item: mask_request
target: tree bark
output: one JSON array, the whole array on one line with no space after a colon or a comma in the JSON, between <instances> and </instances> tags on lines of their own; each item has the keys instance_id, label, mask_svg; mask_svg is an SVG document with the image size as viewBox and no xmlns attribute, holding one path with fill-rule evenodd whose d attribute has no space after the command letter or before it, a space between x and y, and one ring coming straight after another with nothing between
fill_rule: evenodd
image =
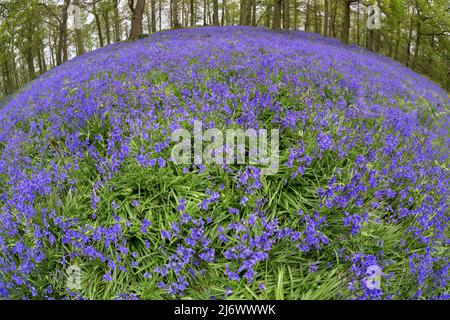
<instances>
[{"instance_id":1,"label":"tree bark","mask_svg":"<svg viewBox=\"0 0 450 320\"><path fill-rule=\"evenodd\" d=\"M85 50L83 38L83 34L81 29L75 29L75 33L77 49L77 55L81 55L85 53ZM77 6L79 6L79 0L73 0L73 4Z\"/></svg>"},{"instance_id":2,"label":"tree bark","mask_svg":"<svg viewBox=\"0 0 450 320\"><path fill-rule=\"evenodd\" d=\"M288 30L290 29L290 0L283 0L283 29Z\"/></svg>"},{"instance_id":3,"label":"tree bark","mask_svg":"<svg viewBox=\"0 0 450 320\"><path fill-rule=\"evenodd\" d=\"M399 50L400 44L401 32L401 28L400 21L396 22L398 23L396 39L394 54L394 58L395 60L399 60Z\"/></svg>"},{"instance_id":4,"label":"tree bark","mask_svg":"<svg viewBox=\"0 0 450 320\"><path fill-rule=\"evenodd\" d=\"M190 0L190 26L193 27L195 26L195 9L194 0Z\"/></svg>"},{"instance_id":5,"label":"tree bark","mask_svg":"<svg viewBox=\"0 0 450 320\"><path fill-rule=\"evenodd\" d=\"M103 36L102 31L100 18L97 11L96 7L96 3L94 0L93 5L93 13L96 25L99 41L100 48L104 46Z\"/></svg>"},{"instance_id":6,"label":"tree bark","mask_svg":"<svg viewBox=\"0 0 450 320\"><path fill-rule=\"evenodd\" d=\"M203 3L203 25L206 26L207 24L207 0L204 0Z\"/></svg>"},{"instance_id":7,"label":"tree bark","mask_svg":"<svg viewBox=\"0 0 450 320\"><path fill-rule=\"evenodd\" d=\"M412 69L415 69L417 65L418 61L421 43L421 35L422 37L421 30L421 22L419 17L416 23L416 40L414 53L414 57L412 67Z\"/></svg>"},{"instance_id":8,"label":"tree bark","mask_svg":"<svg viewBox=\"0 0 450 320\"><path fill-rule=\"evenodd\" d=\"M256 21L257 2L256 0L251 0L251 5L252 9L251 7L252 12L251 17L251 24L252 26L256 26L257 22Z\"/></svg>"},{"instance_id":9,"label":"tree bark","mask_svg":"<svg viewBox=\"0 0 450 320\"><path fill-rule=\"evenodd\" d=\"M121 40L121 36L120 19L118 7L118 4L119 0L113 0L113 4L114 20L114 26L115 42L117 42Z\"/></svg>"},{"instance_id":10,"label":"tree bark","mask_svg":"<svg viewBox=\"0 0 450 320\"><path fill-rule=\"evenodd\" d=\"M62 62L67 61L68 57L67 46L67 25L68 15L67 10L70 4L70 0L65 0L64 4L61 9L62 10L61 15L61 22L59 28L59 37L57 50L56 57L57 65L60 65Z\"/></svg>"},{"instance_id":11,"label":"tree bark","mask_svg":"<svg viewBox=\"0 0 450 320\"><path fill-rule=\"evenodd\" d=\"M367 49L370 51L374 51L374 31L375 30L372 29L368 30L367 45Z\"/></svg>"},{"instance_id":12,"label":"tree bark","mask_svg":"<svg viewBox=\"0 0 450 320\"><path fill-rule=\"evenodd\" d=\"M172 16L173 26L176 30L177 29L181 27L179 22L178 15L178 1L180 0L172 0Z\"/></svg>"},{"instance_id":13,"label":"tree bark","mask_svg":"<svg viewBox=\"0 0 450 320\"><path fill-rule=\"evenodd\" d=\"M330 14L329 32L329 36L334 37L336 37L336 25L337 7L337 0L329 0L331 1L330 6L331 13Z\"/></svg>"},{"instance_id":14,"label":"tree bark","mask_svg":"<svg viewBox=\"0 0 450 320\"><path fill-rule=\"evenodd\" d=\"M360 6L358 2L357 11L357 32L356 30L357 34L356 36L357 40L357 45L360 45L360 37L361 39L360 32Z\"/></svg>"},{"instance_id":15,"label":"tree bark","mask_svg":"<svg viewBox=\"0 0 450 320\"><path fill-rule=\"evenodd\" d=\"M150 4L151 8L151 32L156 32L156 0L151 0Z\"/></svg>"},{"instance_id":16,"label":"tree bark","mask_svg":"<svg viewBox=\"0 0 450 320\"><path fill-rule=\"evenodd\" d=\"M328 35L328 19L329 4L328 0L324 0L324 13L323 30L323 35L327 37Z\"/></svg>"},{"instance_id":17,"label":"tree bark","mask_svg":"<svg viewBox=\"0 0 450 320\"><path fill-rule=\"evenodd\" d=\"M159 26L159 30L162 30L162 0L159 0L158 5L158 16Z\"/></svg>"},{"instance_id":18,"label":"tree bark","mask_svg":"<svg viewBox=\"0 0 450 320\"><path fill-rule=\"evenodd\" d=\"M350 6L353 1L349 0L345 0L344 3L343 20L341 37L343 42L347 44L349 43L350 24L351 10Z\"/></svg>"},{"instance_id":19,"label":"tree bark","mask_svg":"<svg viewBox=\"0 0 450 320\"><path fill-rule=\"evenodd\" d=\"M218 0L213 0L213 25L215 26L219 26L219 15L218 10L219 6L218 4Z\"/></svg>"},{"instance_id":20,"label":"tree bark","mask_svg":"<svg viewBox=\"0 0 450 320\"><path fill-rule=\"evenodd\" d=\"M274 2L274 8L273 17L272 28L275 30L281 30L281 14L282 0L273 0Z\"/></svg>"},{"instance_id":21,"label":"tree bark","mask_svg":"<svg viewBox=\"0 0 450 320\"><path fill-rule=\"evenodd\" d=\"M412 32L413 26L413 21L411 16L410 18L410 22L408 38L407 42L406 53L406 66L409 67L410 58L411 52Z\"/></svg>"},{"instance_id":22,"label":"tree bark","mask_svg":"<svg viewBox=\"0 0 450 320\"><path fill-rule=\"evenodd\" d=\"M110 44L111 42L111 35L109 14L108 10L103 10L103 16L105 23L105 29L107 44Z\"/></svg>"},{"instance_id":23,"label":"tree bark","mask_svg":"<svg viewBox=\"0 0 450 320\"><path fill-rule=\"evenodd\" d=\"M142 30L143 30L142 26L143 16L145 5L145 0L136 0L136 6L134 0L128 0L128 4L131 12L132 13L131 26L129 37L130 40L139 38L142 34Z\"/></svg>"},{"instance_id":24,"label":"tree bark","mask_svg":"<svg viewBox=\"0 0 450 320\"><path fill-rule=\"evenodd\" d=\"M222 7L221 22L221 26L226 25L226 15L227 7L226 0L222 0Z\"/></svg>"}]
</instances>

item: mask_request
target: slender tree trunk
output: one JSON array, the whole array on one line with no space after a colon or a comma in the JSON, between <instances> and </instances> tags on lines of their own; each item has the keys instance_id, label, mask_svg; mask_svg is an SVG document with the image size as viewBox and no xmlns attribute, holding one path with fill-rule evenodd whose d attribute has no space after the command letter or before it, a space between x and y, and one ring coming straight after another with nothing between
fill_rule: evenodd
<instances>
[{"instance_id":1,"label":"slender tree trunk","mask_svg":"<svg viewBox=\"0 0 450 320\"><path fill-rule=\"evenodd\" d=\"M62 62L67 61L68 57L67 46L67 25L68 15L67 10L70 4L70 0L65 0L64 5L61 9L62 10L61 15L61 22L59 28L59 35L58 46L56 56L57 65L60 65Z\"/></svg>"},{"instance_id":2,"label":"slender tree trunk","mask_svg":"<svg viewBox=\"0 0 450 320\"><path fill-rule=\"evenodd\" d=\"M48 35L48 39L50 51L51 65L52 68L56 66L56 60L54 50L54 45L52 45L52 38L50 34L50 32ZM56 45L56 43L58 41L54 41Z\"/></svg>"},{"instance_id":3,"label":"slender tree trunk","mask_svg":"<svg viewBox=\"0 0 450 320\"><path fill-rule=\"evenodd\" d=\"M251 8L252 8L251 4L251 0L241 0L240 3L240 24L243 25L250 25L251 23Z\"/></svg>"},{"instance_id":4,"label":"slender tree trunk","mask_svg":"<svg viewBox=\"0 0 450 320\"><path fill-rule=\"evenodd\" d=\"M218 10L219 6L218 4L218 0L212 0L213 4L213 24L214 26L218 26L219 24L219 15Z\"/></svg>"},{"instance_id":5,"label":"slender tree trunk","mask_svg":"<svg viewBox=\"0 0 450 320\"><path fill-rule=\"evenodd\" d=\"M310 10L311 12L309 0L307 0L306 4L305 21L305 25L304 29L305 31L309 31L310 27Z\"/></svg>"},{"instance_id":6,"label":"slender tree trunk","mask_svg":"<svg viewBox=\"0 0 450 320\"><path fill-rule=\"evenodd\" d=\"M162 29L162 0L159 0L158 5L158 11L159 27L160 32Z\"/></svg>"},{"instance_id":7,"label":"slender tree trunk","mask_svg":"<svg viewBox=\"0 0 450 320\"><path fill-rule=\"evenodd\" d=\"M283 0L283 29L288 30L290 29L290 0Z\"/></svg>"},{"instance_id":8,"label":"slender tree trunk","mask_svg":"<svg viewBox=\"0 0 450 320\"><path fill-rule=\"evenodd\" d=\"M156 0L152 0L150 1L151 13L151 32L156 32Z\"/></svg>"},{"instance_id":9,"label":"slender tree trunk","mask_svg":"<svg viewBox=\"0 0 450 320\"><path fill-rule=\"evenodd\" d=\"M298 0L293 0L294 10L294 18L293 29L296 30L298 29L298 15L299 17L298 10Z\"/></svg>"},{"instance_id":10,"label":"slender tree trunk","mask_svg":"<svg viewBox=\"0 0 450 320\"><path fill-rule=\"evenodd\" d=\"M417 65L418 61L421 43L421 35L422 37L421 28L421 22L419 16L416 25L416 40L414 53L414 57L413 62L412 69L415 69Z\"/></svg>"},{"instance_id":11,"label":"slender tree trunk","mask_svg":"<svg viewBox=\"0 0 450 320\"><path fill-rule=\"evenodd\" d=\"M235 25L235 9L233 5L231 8L230 16L230 20L228 21L232 22L229 24L233 26Z\"/></svg>"},{"instance_id":12,"label":"slender tree trunk","mask_svg":"<svg viewBox=\"0 0 450 320\"><path fill-rule=\"evenodd\" d=\"M146 17L147 23L147 32L148 34L151 33L151 14L150 5L147 1L147 3L146 7L144 11Z\"/></svg>"},{"instance_id":13,"label":"slender tree trunk","mask_svg":"<svg viewBox=\"0 0 450 320\"><path fill-rule=\"evenodd\" d=\"M42 63L43 71L46 72L47 70L47 66L45 56L45 51L44 53L45 46L42 38L40 38L40 54L42 59Z\"/></svg>"},{"instance_id":14,"label":"slender tree trunk","mask_svg":"<svg viewBox=\"0 0 450 320\"><path fill-rule=\"evenodd\" d=\"M195 26L195 19L194 4L194 0L190 0L190 26L193 27Z\"/></svg>"},{"instance_id":15,"label":"slender tree trunk","mask_svg":"<svg viewBox=\"0 0 450 320\"><path fill-rule=\"evenodd\" d=\"M406 55L406 66L409 67L411 51L412 34L413 24L413 20L411 16L410 18L410 22L408 38L407 42Z\"/></svg>"},{"instance_id":16,"label":"slender tree trunk","mask_svg":"<svg viewBox=\"0 0 450 320\"><path fill-rule=\"evenodd\" d=\"M172 0L172 10L173 28L175 28L176 29L181 27L179 22L178 9L179 9L178 6L179 3L177 2L180 0Z\"/></svg>"},{"instance_id":17,"label":"slender tree trunk","mask_svg":"<svg viewBox=\"0 0 450 320\"><path fill-rule=\"evenodd\" d=\"M10 62L8 61L4 61L5 81L5 90L6 94L8 94L12 92L17 88L14 82L14 78L17 76L14 74L15 70L11 71L12 67L11 69Z\"/></svg>"},{"instance_id":18,"label":"slender tree trunk","mask_svg":"<svg viewBox=\"0 0 450 320\"><path fill-rule=\"evenodd\" d=\"M208 4L207 0L204 0L203 5L203 25L206 26L207 24L207 2Z\"/></svg>"},{"instance_id":19,"label":"slender tree trunk","mask_svg":"<svg viewBox=\"0 0 450 320\"><path fill-rule=\"evenodd\" d=\"M372 29L368 30L367 45L367 49L370 51L374 51L374 31L375 30Z\"/></svg>"},{"instance_id":20,"label":"slender tree trunk","mask_svg":"<svg viewBox=\"0 0 450 320\"><path fill-rule=\"evenodd\" d=\"M117 42L121 40L121 36L120 19L118 6L119 2L119 0L113 0L113 8L114 22L114 26L115 42Z\"/></svg>"},{"instance_id":21,"label":"slender tree trunk","mask_svg":"<svg viewBox=\"0 0 450 320\"><path fill-rule=\"evenodd\" d=\"M343 21L342 28L342 32L341 37L343 42L347 44L349 43L350 24L350 20L351 8L350 8L352 1L346 0L345 0L344 5Z\"/></svg>"},{"instance_id":22,"label":"slender tree trunk","mask_svg":"<svg viewBox=\"0 0 450 320\"><path fill-rule=\"evenodd\" d=\"M93 13L96 25L99 41L100 48L104 46L103 36L102 31L100 18L97 11L96 6L96 2L93 2Z\"/></svg>"},{"instance_id":23,"label":"slender tree trunk","mask_svg":"<svg viewBox=\"0 0 450 320\"><path fill-rule=\"evenodd\" d=\"M329 27L329 36L334 37L336 37L336 25L337 7L337 1L335 0L330 0L331 2L331 12L330 16L331 16Z\"/></svg>"},{"instance_id":24,"label":"slender tree trunk","mask_svg":"<svg viewBox=\"0 0 450 320\"><path fill-rule=\"evenodd\" d=\"M314 32L316 33L320 33L321 31L321 14L318 7L317 0L314 0L314 7L313 5L314 11Z\"/></svg>"},{"instance_id":25,"label":"slender tree trunk","mask_svg":"<svg viewBox=\"0 0 450 320\"><path fill-rule=\"evenodd\" d=\"M81 29L75 29L75 34L77 50L77 55L81 55L85 53L85 49L84 44L83 34ZM79 6L79 0L73 0L73 4L77 6Z\"/></svg>"},{"instance_id":26,"label":"slender tree trunk","mask_svg":"<svg viewBox=\"0 0 450 320\"><path fill-rule=\"evenodd\" d=\"M136 0L136 5L134 5L134 0L129 0L128 3L131 13L132 13L131 26L129 37L129 39L135 39L139 38L142 34L142 26L143 16L145 5L145 0Z\"/></svg>"},{"instance_id":27,"label":"slender tree trunk","mask_svg":"<svg viewBox=\"0 0 450 320\"><path fill-rule=\"evenodd\" d=\"M226 0L222 0L222 7L221 22L221 26L226 25L226 17L227 5Z\"/></svg>"},{"instance_id":28,"label":"slender tree trunk","mask_svg":"<svg viewBox=\"0 0 450 320\"><path fill-rule=\"evenodd\" d=\"M32 50L27 50L26 54L25 52L25 57L27 65L28 70L29 80L33 80L36 76L36 72L35 71L33 55L31 51Z\"/></svg>"},{"instance_id":29,"label":"slender tree trunk","mask_svg":"<svg viewBox=\"0 0 450 320\"><path fill-rule=\"evenodd\" d=\"M324 0L324 13L323 30L323 34L324 36L328 36L328 19L329 13L329 2L328 0Z\"/></svg>"},{"instance_id":30,"label":"slender tree trunk","mask_svg":"<svg viewBox=\"0 0 450 320\"><path fill-rule=\"evenodd\" d=\"M111 42L111 36L110 23L109 12L106 10L105 10L101 13L103 13L103 17L105 22L105 29L107 44L110 44Z\"/></svg>"},{"instance_id":31,"label":"slender tree trunk","mask_svg":"<svg viewBox=\"0 0 450 320\"><path fill-rule=\"evenodd\" d=\"M400 45L401 29L400 21L396 22L398 23L396 39L395 49L394 54L394 58L395 60L399 60L399 49Z\"/></svg>"},{"instance_id":32,"label":"slender tree trunk","mask_svg":"<svg viewBox=\"0 0 450 320\"><path fill-rule=\"evenodd\" d=\"M37 58L39 70L39 74L42 74L44 71L42 60L41 50L38 50L37 53Z\"/></svg>"},{"instance_id":33,"label":"slender tree trunk","mask_svg":"<svg viewBox=\"0 0 450 320\"><path fill-rule=\"evenodd\" d=\"M247 16L246 12L247 6L247 1L249 0L240 0L240 25L247 25L247 20L246 22Z\"/></svg>"},{"instance_id":34,"label":"slender tree trunk","mask_svg":"<svg viewBox=\"0 0 450 320\"><path fill-rule=\"evenodd\" d=\"M252 0L252 9L251 24L252 26L256 26L257 23L256 18L257 6L257 2L256 0Z\"/></svg>"},{"instance_id":35,"label":"slender tree trunk","mask_svg":"<svg viewBox=\"0 0 450 320\"><path fill-rule=\"evenodd\" d=\"M380 30L374 30L374 51L378 53L380 51L381 39L381 34Z\"/></svg>"},{"instance_id":36,"label":"slender tree trunk","mask_svg":"<svg viewBox=\"0 0 450 320\"><path fill-rule=\"evenodd\" d=\"M273 17L272 28L275 30L281 30L281 14L282 0L273 0L274 2L274 8Z\"/></svg>"},{"instance_id":37,"label":"slender tree trunk","mask_svg":"<svg viewBox=\"0 0 450 320\"><path fill-rule=\"evenodd\" d=\"M360 32L360 5L358 2L357 11L357 36L356 34L357 41L357 45L360 45L360 37L361 39Z\"/></svg>"}]
</instances>

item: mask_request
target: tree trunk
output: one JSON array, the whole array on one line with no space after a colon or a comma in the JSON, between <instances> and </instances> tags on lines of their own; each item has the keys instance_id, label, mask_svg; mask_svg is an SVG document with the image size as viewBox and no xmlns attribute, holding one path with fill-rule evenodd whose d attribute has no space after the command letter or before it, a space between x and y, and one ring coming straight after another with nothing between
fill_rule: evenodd
<instances>
[{"instance_id":1,"label":"tree trunk","mask_svg":"<svg viewBox=\"0 0 450 320\"><path fill-rule=\"evenodd\" d=\"M119 14L118 5L119 0L113 0L113 4L114 20L114 26L115 42L117 42L121 40L120 18Z\"/></svg>"},{"instance_id":2,"label":"tree trunk","mask_svg":"<svg viewBox=\"0 0 450 320\"><path fill-rule=\"evenodd\" d=\"M40 38L40 55L42 59L42 63L43 71L46 72L47 70L46 58L44 50L45 50L45 46L43 40L43 38Z\"/></svg>"},{"instance_id":3,"label":"tree trunk","mask_svg":"<svg viewBox=\"0 0 450 320\"><path fill-rule=\"evenodd\" d=\"M77 51L77 55L81 55L85 53L85 50L83 38L83 34L81 29L75 29L75 34ZM79 0L73 0L73 4L79 7Z\"/></svg>"},{"instance_id":4,"label":"tree trunk","mask_svg":"<svg viewBox=\"0 0 450 320\"><path fill-rule=\"evenodd\" d=\"M327 37L328 35L328 19L329 4L328 0L324 0L324 13L323 30L323 35Z\"/></svg>"},{"instance_id":5,"label":"tree trunk","mask_svg":"<svg viewBox=\"0 0 450 320\"><path fill-rule=\"evenodd\" d=\"M283 29L288 30L290 29L290 0L283 0Z\"/></svg>"},{"instance_id":6,"label":"tree trunk","mask_svg":"<svg viewBox=\"0 0 450 320\"><path fill-rule=\"evenodd\" d=\"M218 10L219 6L218 4L218 0L213 0L213 24L214 26L218 26L219 24L219 15Z\"/></svg>"},{"instance_id":7,"label":"tree trunk","mask_svg":"<svg viewBox=\"0 0 450 320\"><path fill-rule=\"evenodd\" d=\"M106 34L107 44L110 44L111 42L111 35L109 13L107 10L104 10L103 13L103 15L105 23L105 28Z\"/></svg>"},{"instance_id":8,"label":"tree trunk","mask_svg":"<svg viewBox=\"0 0 450 320\"><path fill-rule=\"evenodd\" d=\"M305 25L304 29L305 31L309 31L310 21L310 5L309 0L307 0L306 4L305 21Z\"/></svg>"},{"instance_id":9,"label":"tree trunk","mask_svg":"<svg viewBox=\"0 0 450 320\"><path fill-rule=\"evenodd\" d=\"M180 0L172 0L172 16L173 26L176 30L177 29L181 27L179 22L178 15L178 1Z\"/></svg>"},{"instance_id":10,"label":"tree trunk","mask_svg":"<svg viewBox=\"0 0 450 320\"><path fill-rule=\"evenodd\" d=\"M29 78L30 82L32 80L36 77L35 67L34 66L34 61L33 56L31 50L27 50L26 54L25 52L25 57L27 65Z\"/></svg>"},{"instance_id":11,"label":"tree trunk","mask_svg":"<svg viewBox=\"0 0 450 320\"><path fill-rule=\"evenodd\" d=\"M203 13L203 25L206 26L207 24L207 0L204 0Z\"/></svg>"},{"instance_id":12,"label":"tree trunk","mask_svg":"<svg viewBox=\"0 0 450 320\"><path fill-rule=\"evenodd\" d=\"M148 2L144 11L146 17L147 23L147 33L150 34L151 32L151 12L150 5Z\"/></svg>"},{"instance_id":13,"label":"tree trunk","mask_svg":"<svg viewBox=\"0 0 450 320\"><path fill-rule=\"evenodd\" d=\"M357 41L357 45L360 45L360 37L361 39L360 32L360 6L358 2L357 11L357 36L356 34Z\"/></svg>"},{"instance_id":14,"label":"tree trunk","mask_svg":"<svg viewBox=\"0 0 450 320\"><path fill-rule=\"evenodd\" d=\"M397 21L398 25L396 39L394 55L394 59L397 60L399 60L399 50L401 34L401 28L400 21Z\"/></svg>"},{"instance_id":15,"label":"tree trunk","mask_svg":"<svg viewBox=\"0 0 450 320\"><path fill-rule=\"evenodd\" d=\"M274 8L273 17L272 28L275 30L281 30L281 14L282 0L273 0L274 2Z\"/></svg>"},{"instance_id":16,"label":"tree trunk","mask_svg":"<svg viewBox=\"0 0 450 320\"><path fill-rule=\"evenodd\" d=\"M421 35L422 37L421 30L421 22L419 17L416 24L416 40L414 53L414 57L413 62L412 69L415 69L417 65L419 56L419 52L421 43Z\"/></svg>"},{"instance_id":17,"label":"tree trunk","mask_svg":"<svg viewBox=\"0 0 450 320\"><path fill-rule=\"evenodd\" d=\"M129 39L135 39L139 38L142 34L142 26L143 16L145 5L145 0L136 0L136 5L134 5L134 0L129 0L128 3L131 13L132 13L131 26L129 37Z\"/></svg>"},{"instance_id":18,"label":"tree trunk","mask_svg":"<svg viewBox=\"0 0 450 320\"><path fill-rule=\"evenodd\" d=\"M331 17L329 25L329 36L334 37L336 37L336 25L335 27L337 12L337 1L335 0L329 0L331 1L330 5L331 13L330 15Z\"/></svg>"},{"instance_id":19,"label":"tree trunk","mask_svg":"<svg viewBox=\"0 0 450 320\"><path fill-rule=\"evenodd\" d=\"M246 25L248 24L247 19L247 11L246 13L247 7L247 1L250 1L248 0L240 0L240 25Z\"/></svg>"},{"instance_id":20,"label":"tree trunk","mask_svg":"<svg viewBox=\"0 0 450 320\"><path fill-rule=\"evenodd\" d=\"M61 15L61 22L59 28L59 38L57 51L56 56L57 65L60 65L62 62L67 61L68 57L67 46L67 25L68 15L67 10L70 4L70 0L65 0L64 5L61 9L62 10Z\"/></svg>"},{"instance_id":21,"label":"tree trunk","mask_svg":"<svg viewBox=\"0 0 450 320\"><path fill-rule=\"evenodd\" d=\"M343 42L347 44L349 43L350 24L350 20L351 8L350 8L352 1L346 0L344 2L343 22L342 27L342 32L341 37Z\"/></svg>"},{"instance_id":22,"label":"tree trunk","mask_svg":"<svg viewBox=\"0 0 450 320\"><path fill-rule=\"evenodd\" d=\"M406 66L409 67L409 66L411 51L412 34L413 22L412 17L410 17L410 24L408 38L407 42L406 55Z\"/></svg>"},{"instance_id":23,"label":"tree trunk","mask_svg":"<svg viewBox=\"0 0 450 320\"><path fill-rule=\"evenodd\" d=\"M226 9L227 7L226 0L222 0L222 7L221 22L221 26L226 25L226 13L227 9Z\"/></svg>"},{"instance_id":24,"label":"tree trunk","mask_svg":"<svg viewBox=\"0 0 450 320\"><path fill-rule=\"evenodd\" d=\"M293 29L296 30L298 29L298 4L297 0L295 0L293 1L294 7L294 18Z\"/></svg>"},{"instance_id":25,"label":"tree trunk","mask_svg":"<svg viewBox=\"0 0 450 320\"><path fill-rule=\"evenodd\" d=\"M374 42L374 31L375 30L371 29L369 30L368 30L367 47L368 50L370 51L374 51L374 44L373 46Z\"/></svg>"},{"instance_id":26,"label":"tree trunk","mask_svg":"<svg viewBox=\"0 0 450 320\"><path fill-rule=\"evenodd\" d=\"M194 6L195 8L194 4L194 0L190 0L190 26L193 27L195 26L195 17Z\"/></svg>"},{"instance_id":27,"label":"tree trunk","mask_svg":"<svg viewBox=\"0 0 450 320\"><path fill-rule=\"evenodd\" d=\"M162 30L162 0L159 0L158 5L159 25L159 30Z\"/></svg>"},{"instance_id":28,"label":"tree trunk","mask_svg":"<svg viewBox=\"0 0 450 320\"><path fill-rule=\"evenodd\" d=\"M251 24L252 26L256 26L257 22L256 20L257 4L256 0L252 0L251 3L252 3L252 7Z\"/></svg>"},{"instance_id":29,"label":"tree trunk","mask_svg":"<svg viewBox=\"0 0 450 320\"><path fill-rule=\"evenodd\" d=\"M321 12L319 9L317 2L317 0L314 0L314 4L315 20L315 32L317 33L321 33L322 25L322 19Z\"/></svg>"},{"instance_id":30,"label":"tree trunk","mask_svg":"<svg viewBox=\"0 0 450 320\"><path fill-rule=\"evenodd\" d=\"M96 9L96 2L93 2L93 13L96 25L99 41L100 48L104 46L103 36L101 27L101 23L100 18Z\"/></svg>"},{"instance_id":31,"label":"tree trunk","mask_svg":"<svg viewBox=\"0 0 450 320\"><path fill-rule=\"evenodd\" d=\"M151 32L156 32L156 0L151 0L150 4L151 6Z\"/></svg>"}]
</instances>

